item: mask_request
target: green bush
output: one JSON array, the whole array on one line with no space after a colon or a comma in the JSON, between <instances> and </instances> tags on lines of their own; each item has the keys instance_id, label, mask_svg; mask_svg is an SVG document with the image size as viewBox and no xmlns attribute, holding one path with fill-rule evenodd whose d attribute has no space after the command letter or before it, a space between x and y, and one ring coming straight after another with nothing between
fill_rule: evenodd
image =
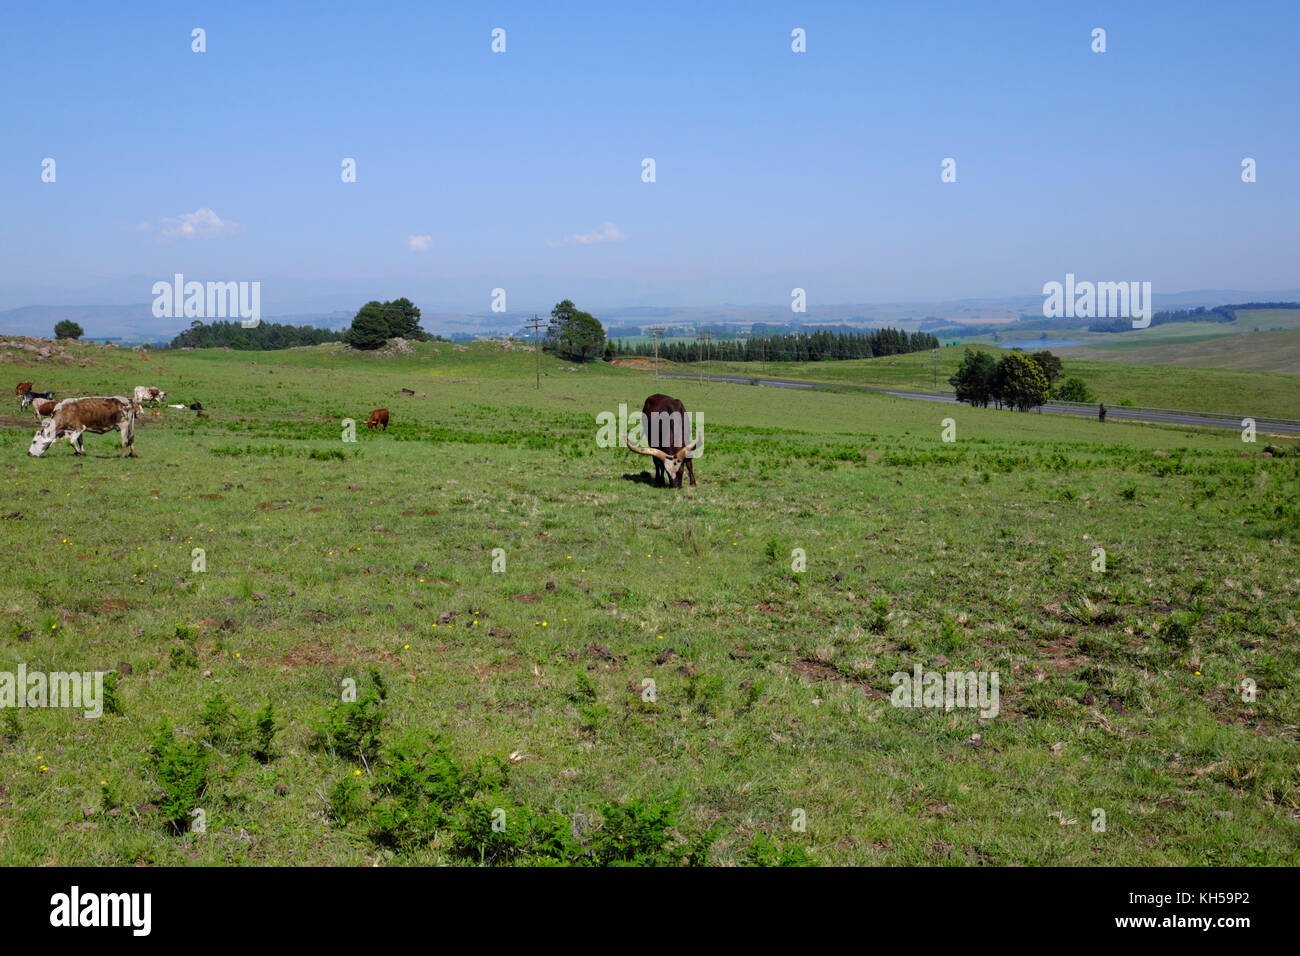
<instances>
[{"instance_id":1,"label":"green bush","mask_svg":"<svg viewBox=\"0 0 1300 956\"><path fill-rule=\"evenodd\" d=\"M314 733L309 744L313 749L334 754L349 760L370 763L376 759L382 746L379 734L386 717L378 695L372 688L356 701L335 703L314 726Z\"/></svg>"},{"instance_id":2,"label":"green bush","mask_svg":"<svg viewBox=\"0 0 1300 956\"><path fill-rule=\"evenodd\" d=\"M162 793L159 808L167 825L177 833L183 833L189 828L192 811L198 808L208 789L208 773L212 752L199 740L177 740L170 722L164 721L158 728L145 761L145 773Z\"/></svg>"},{"instance_id":3,"label":"green bush","mask_svg":"<svg viewBox=\"0 0 1300 956\"><path fill-rule=\"evenodd\" d=\"M1082 380L1076 377L1070 377L1063 381L1054 391L1053 397L1059 401L1089 403L1097 401L1096 397Z\"/></svg>"}]
</instances>

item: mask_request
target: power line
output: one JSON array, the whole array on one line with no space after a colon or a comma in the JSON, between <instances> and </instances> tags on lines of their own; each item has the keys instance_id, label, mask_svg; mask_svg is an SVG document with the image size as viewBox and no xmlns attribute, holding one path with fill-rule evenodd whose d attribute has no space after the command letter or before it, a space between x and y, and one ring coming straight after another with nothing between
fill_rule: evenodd
<instances>
[{"instance_id":1,"label":"power line","mask_svg":"<svg viewBox=\"0 0 1300 956\"><path fill-rule=\"evenodd\" d=\"M525 323L525 327L531 327L534 332L534 339L536 363L536 388L540 390L540 347L538 337L539 330L542 320L535 314L531 323Z\"/></svg>"},{"instance_id":2,"label":"power line","mask_svg":"<svg viewBox=\"0 0 1300 956\"><path fill-rule=\"evenodd\" d=\"M656 381L659 377L658 341L660 336L664 330L660 325L653 327L649 327L644 331L648 331L653 335L654 349L654 368Z\"/></svg>"}]
</instances>

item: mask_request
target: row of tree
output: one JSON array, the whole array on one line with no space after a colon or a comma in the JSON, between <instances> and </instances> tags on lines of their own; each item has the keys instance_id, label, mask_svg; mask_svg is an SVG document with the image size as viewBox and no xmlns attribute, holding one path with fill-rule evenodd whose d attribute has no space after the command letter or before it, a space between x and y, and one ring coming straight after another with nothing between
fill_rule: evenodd
<instances>
[{"instance_id":1,"label":"row of tree","mask_svg":"<svg viewBox=\"0 0 1300 956\"><path fill-rule=\"evenodd\" d=\"M868 332L841 332L819 331L783 335L755 336L733 340L712 341L703 346L695 342L662 342L658 347L658 357L674 362L689 363L703 359L734 362L785 361L798 362L857 359L909 353L940 347L938 339L932 334L883 328ZM651 356L655 354L654 344L642 342L631 345L616 341L608 350L612 356Z\"/></svg>"},{"instance_id":2,"label":"row of tree","mask_svg":"<svg viewBox=\"0 0 1300 956\"><path fill-rule=\"evenodd\" d=\"M179 334L161 348L167 349L190 348L230 348L238 350L274 350L339 341L340 332L308 325L295 326L281 323L261 322L255 327L245 329L239 321L215 321L207 324L195 319L188 330Z\"/></svg>"},{"instance_id":3,"label":"row of tree","mask_svg":"<svg viewBox=\"0 0 1300 956\"><path fill-rule=\"evenodd\" d=\"M1049 350L1027 354L1017 350L1009 352L999 360L989 351L966 349L961 364L948 382L955 387L957 400L986 408L991 402L997 407L1013 408L1025 411L1043 404L1051 398L1061 401L1092 402L1095 398L1082 380L1076 377L1063 378L1063 362Z\"/></svg>"}]
</instances>

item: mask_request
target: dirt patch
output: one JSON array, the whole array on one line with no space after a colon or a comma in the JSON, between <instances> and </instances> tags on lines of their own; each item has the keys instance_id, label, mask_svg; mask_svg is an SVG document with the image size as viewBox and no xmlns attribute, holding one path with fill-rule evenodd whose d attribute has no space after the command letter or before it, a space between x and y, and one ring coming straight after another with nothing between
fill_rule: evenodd
<instances>
[{"instance_id":1,"label":"dirt patch","mask_svg":"<svg viewBox=\"0 0 1300 956\"><path fill-rule=\"evenodd\" d=\"M799 658L791 667L794 673L804 680L810 682L832 682L849 684L868 697L882 698L886 696L883 692L862 681L847 676L829 664L810 658Z\"/></svg>"},{"instance_id":2,"label":"dirt patch","mask_svg":"<svg viewBox=\"0 0 1300 956\"><path fill-rule=\"evenodd\" d=\"M1045 659L1046 665L1058 671L1066 671L1076 668L1080 663L1074 639L1068 636L1063 636L1046 643L1040 649Z\"/></svg>"},{"instance_id":3,"label":"dirt patch","mask_svg":"<svg viewBox=\"0 0 1300 956\"><path fill-rule=\"evenodd\" d=\"M653 370L655 366L655 360L651 358L637 357L631 357L629 358L616 358L611 360L609 364L616 366L647 370ZM661 360L660 365L664 364Z\"/></svg>"},{"instance_id":4,"label":"dirt patch","mask_svg":"<svg viewBox=\"0 0 1300 956\"><path fill-rule=\"evenodd\" d=\"M516 658L507 658L507 659L489 664L473 665L472 671L481 683L503 673L521 670L521 662Z\"/></svg>"},{"instance_id":5,"label":"dirt patch","mask_svg":"<svg viewBox=\"0 0 1300 956\"><path fill-rule=\"evenodd\" d=\"M300 645L291 649L280 657L271 659L271 663L279 664L283 666L294 667L317 665L336 666L344 663L344 659L332 652L328 647L317 645Z\"/></svg>"}]
</instances>

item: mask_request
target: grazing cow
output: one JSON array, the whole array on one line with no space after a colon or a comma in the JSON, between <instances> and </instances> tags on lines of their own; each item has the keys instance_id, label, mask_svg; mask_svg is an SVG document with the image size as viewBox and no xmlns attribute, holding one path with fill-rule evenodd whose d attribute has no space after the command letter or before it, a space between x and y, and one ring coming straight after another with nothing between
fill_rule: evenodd
<instances>
[{"instance_id":1,"label":"grazing cow","mask_svg":"<svg viewBox=\"0 0 1300 956\"><path fill-rule=\"evenodd\" d=\"M681 488L683 468L689 475L692 487L696 484L690 455L700 443L699 437L688 445L686 441L689 436L689 420L683 404L680 400L661 394L653 394L646 399L641 416L641 431L649 447L638 447L627 439L627 446L635 452L653 456L655 460L655 485L661 484L666 476L669 488Z\"/></svg>"},{"instance_id":2,"label":"grazing cow","mask_svg":"<svg viewBox=\"0 0 1300 956\"><path fill-rule=\"evenodd\" d=\"M140 405L148 403L155 405L159 404L166 396L166 392L155 387L141 386L135 386L133 396L135 402Z\"/></svg>"},{"instance_id":3,"label":"grazing cow","mask_svg":"<svg viewBox=\"0 0 1300 956\"><path fill-rule=\"evenodd\" d=\"M40 420L52 414L57 404L53 399L36 398L30 404L33 411L37 419Z\"/></svg>"},{"instance_id":4,"label":"grazing cow","mask_svg":"<svg viewBox=\"0 0 1300 956\"><path fill-rule=\"evenodd\" d=\"M372 412L369 420L367 424L369 428L373 429L377 426L382 426L385 432L389 422L389 413L387 409L377 409Z\"/></svg>"},{"instance_id":5,"label":"grazing cow","mask_svg":"<svg viewBox=\"0 0 1300 956\"><path fill-rule=\"evenodd\" d=\"M122 456L137 457L134 445L134 433L136 404L124 396L66 398L56 404L52 411L52 417L44 421L42 430L37 432L27 454L39 458L57 441L66 437L77 455L85 454L82 438L84 432L102 433L117 429L121 435Z\"/></svg>"},{"instance_id":6,"label":"grazing cow","mask_svg":"<svg viewBox=\"0 0 1300 956\"><path fill-rule=\"evenodd\" d=\"M199 411L203 410L203 406L201 402L196 402L189 404L189 409ZM176 407L183 407L181 406L173 406Z\"/></svg>"},{"instance_id":7,"label":"grazing cow","mask_svg":"<svg viewBox=\"0 0 1300 956\"><path fill-rule=\"evenodd\" d=\"M22 382L17 385L15 390L15 394L20 396L25 392L30 390L34 387L32 382Z\"/></svg>"},{"instance_id":8,"label":"grazing cow","mask_svg":"<svg viewBox=\"0 0 1300 956\"><path fill-rule=\"evenodd\" d=\"M20 402L21 409L26 409L32 406L36 402L40 400L48 401L53 399L54 395L54 391L40 392L35 392L29 389L23 392ZM40 416L38 411L37 415Z\"/></svg>"}]
</instances>

